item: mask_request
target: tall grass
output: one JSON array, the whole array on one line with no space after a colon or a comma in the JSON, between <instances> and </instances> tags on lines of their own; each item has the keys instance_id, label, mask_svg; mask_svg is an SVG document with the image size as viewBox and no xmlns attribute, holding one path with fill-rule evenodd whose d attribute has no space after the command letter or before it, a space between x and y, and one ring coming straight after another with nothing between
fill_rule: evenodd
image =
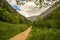
<instances>
[{"instance_id":1,"label":"tall grass","mask_svg":"<svg viewBox=\"0 0 60 40\"><path fill-rule=\"evenodd\" d=\"M0 20L0 40L6 40L15 35L27 29L29 27L27 25L23 24L12 24L4 22L1 22Z\"/></svg>"}]
</instances>

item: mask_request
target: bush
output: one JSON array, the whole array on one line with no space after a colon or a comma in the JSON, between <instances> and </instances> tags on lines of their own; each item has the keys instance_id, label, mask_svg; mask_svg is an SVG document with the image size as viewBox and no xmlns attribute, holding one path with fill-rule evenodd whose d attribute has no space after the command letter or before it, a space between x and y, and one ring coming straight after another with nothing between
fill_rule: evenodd
<instances>
[{"instance_id":1,"label":"bush","mask_svg":"<svg viewBox=\"0 0 60 40\"><path fill-rule=\"evenodd\" d=\"M58 32L52 29L43 28L39 28L33 27L31 34L31 36L29 36L28 40L60 40L60 32Z\"/></svg>"}]
</instances>

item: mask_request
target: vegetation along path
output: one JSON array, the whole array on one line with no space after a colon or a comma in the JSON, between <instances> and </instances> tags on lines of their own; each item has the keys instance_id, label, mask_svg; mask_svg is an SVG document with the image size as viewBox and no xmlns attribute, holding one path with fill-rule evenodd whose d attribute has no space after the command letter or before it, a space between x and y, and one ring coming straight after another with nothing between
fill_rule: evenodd
<instances>
[{"instance_id":1,"label":"vegetation along path","mask_svg":"<svg viewBox=\"0 0 60 40\"><path fill-rule=\"evenodd\" d=\"M13 37L8 40L26 40L32 28L32 25L31 27L24 31L25 32L20 33Z\"/></svg>"}]
</instances>

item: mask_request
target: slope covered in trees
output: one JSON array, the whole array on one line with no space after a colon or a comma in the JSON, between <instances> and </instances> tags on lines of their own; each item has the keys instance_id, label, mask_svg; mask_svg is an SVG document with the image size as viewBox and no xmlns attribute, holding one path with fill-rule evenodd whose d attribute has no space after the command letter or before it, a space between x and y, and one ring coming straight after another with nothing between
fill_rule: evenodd
<instances>
[{"instance_id":1,"label":"slope covered in trees","mask_svg":"<svg viewBox=\"0 0 60 40\"><path fill-rule=\"evenodd\" d=\"M9 5L6 1L7 0L0 0L0 20L3 21L13 23L27 23L29 21L27 20L26 19L26 18L18 13L18 12Z\"/></svg>"}]
</instances>

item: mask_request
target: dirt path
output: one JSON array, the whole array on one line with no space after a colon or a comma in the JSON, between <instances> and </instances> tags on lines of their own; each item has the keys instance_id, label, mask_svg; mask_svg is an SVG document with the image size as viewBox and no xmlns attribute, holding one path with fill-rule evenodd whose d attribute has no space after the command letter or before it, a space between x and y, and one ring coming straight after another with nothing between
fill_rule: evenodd
<instances>
[{"instance_id":1,"label":"dirt path","mask_svg":"<svg viewBox=\"0 0 60 40\"><path fill-rule=\"evenodd\" d=\"M29 34L31 30L32 26L31 27L24 31L25 32L20 33L13 37L8 40L26 40L29 35Z\"/></svg>"}]
</instances>

